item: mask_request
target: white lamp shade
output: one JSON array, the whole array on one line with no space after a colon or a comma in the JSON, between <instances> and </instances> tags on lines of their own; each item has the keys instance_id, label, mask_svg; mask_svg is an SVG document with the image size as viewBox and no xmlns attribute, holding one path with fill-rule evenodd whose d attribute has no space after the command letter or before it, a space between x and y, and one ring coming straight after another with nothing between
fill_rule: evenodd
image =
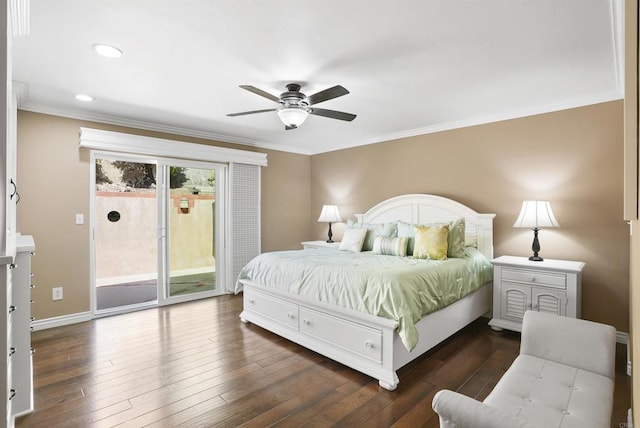
<instances>
[{"instance_id":1,"label":"white lamp shade","mask_svg":"<svg viewBox=\"0 0 640 428\"><path fill-rule=\"evenodd\" d=\"M539 228L560 227L552 211L549 201L523 201L521 211L513 227L524 228Z\"/></svg>"},{"instance_id":2,"label":"white lamp shade","mask_svg":"<svg viewBox=\"0 0 640 428\"><path fill-rule=\"evenodd\" d=\"M307 118L309 114L306 110L299 108L283 108L277 111L278 116L285 126L296 127L300 126Z\"/></svg>"},{"instance_id":3,"label":"white lamp shade","mask_svg":"<svg viewBox=\"0 0 640 428\"><path fill-rule=\"evenodd\" d=\"M337 222L343 222L341 217L337 205L324 205L322 209L321 213L318 219L318 222L326 222L330 223Z\"/></svg>"}]
</instances>

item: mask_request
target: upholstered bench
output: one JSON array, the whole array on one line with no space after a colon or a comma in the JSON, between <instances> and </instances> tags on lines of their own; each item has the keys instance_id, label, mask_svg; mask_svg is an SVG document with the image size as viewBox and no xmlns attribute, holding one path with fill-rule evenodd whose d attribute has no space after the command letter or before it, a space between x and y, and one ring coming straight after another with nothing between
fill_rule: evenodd
<instances>
[{"instance_id":1,"label":"upholstered bench","mask_svg":"<svg viewBox=\"0 0 640 428\"><path fill-rule=\"evenodd\" d=\"M609 427L613 403L616 329L611 326L578 319L563 317L530 311L525 314L522 331L520 354L484 401L480 402L450 390L441 390L435 396L432 404L440 419L440 427L509 428L519 427L570 428Z\"/></svg>"}]
</instances>

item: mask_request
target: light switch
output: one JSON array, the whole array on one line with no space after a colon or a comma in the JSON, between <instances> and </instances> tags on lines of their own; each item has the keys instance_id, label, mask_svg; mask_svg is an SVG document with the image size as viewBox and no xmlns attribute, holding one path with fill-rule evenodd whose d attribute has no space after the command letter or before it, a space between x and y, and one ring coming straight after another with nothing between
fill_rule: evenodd
<instances>
[{"instance_id":1,"label":"light switch","mask_svg":"<svg viewBox=\"0 0 640 428\"><path fill-rule=\"evenodd\" d=\"M75 223L76 225L80 225L84 224L84 215L80 213L77 213L76 216Z\"/></svg>"}]
</instances>

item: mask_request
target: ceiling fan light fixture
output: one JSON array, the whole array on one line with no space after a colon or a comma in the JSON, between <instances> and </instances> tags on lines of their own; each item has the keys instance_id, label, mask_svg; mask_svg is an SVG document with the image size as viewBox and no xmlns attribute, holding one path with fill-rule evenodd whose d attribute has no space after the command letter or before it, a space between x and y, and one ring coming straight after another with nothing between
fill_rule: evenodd
<instances>
[{"instance_id":1,"label":"ceiling fan light fixture","mask_svg":"<svg viewBox=\"0 0 640 428\"><path fill-rule=\"evenodd\" d=\"M298 127L304 123L310 113L307 110L300 108L285 107L278 110L277 113L280 119L285 126L294 127Z\"/></svg>"}]
</instances>

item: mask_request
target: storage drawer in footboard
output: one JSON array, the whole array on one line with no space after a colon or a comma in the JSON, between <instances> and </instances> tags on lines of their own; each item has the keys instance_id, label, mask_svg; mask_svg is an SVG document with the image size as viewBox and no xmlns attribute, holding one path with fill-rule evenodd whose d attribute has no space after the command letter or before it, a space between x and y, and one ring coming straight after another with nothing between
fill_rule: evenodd
<instances>
[{"instance_id":1,"label":"storage drawer in footboard","mask_svg":"<svg viewBox=\"0 0 640 428\"><path fill-rule=\"evenodd\" d=\"M330 315L324 314L309 308L302 306L300 308L300 331L304 334L328 343L334 346L338 346L345 350L367 358L377 363L382 362L382 331L360 324Z\"/></svg>"},{"instance_id":2,"label":"storage drawer in footboard","mask_svg":"<svg viewBox=\"0 0 640 428\"><path fill-rule=\"evenodd\" d=\"M244 289L244 311L250 312L298 331L298 305L286 301L281 299L263 294L252 289Z\"/></svg>"}]
</instances>

